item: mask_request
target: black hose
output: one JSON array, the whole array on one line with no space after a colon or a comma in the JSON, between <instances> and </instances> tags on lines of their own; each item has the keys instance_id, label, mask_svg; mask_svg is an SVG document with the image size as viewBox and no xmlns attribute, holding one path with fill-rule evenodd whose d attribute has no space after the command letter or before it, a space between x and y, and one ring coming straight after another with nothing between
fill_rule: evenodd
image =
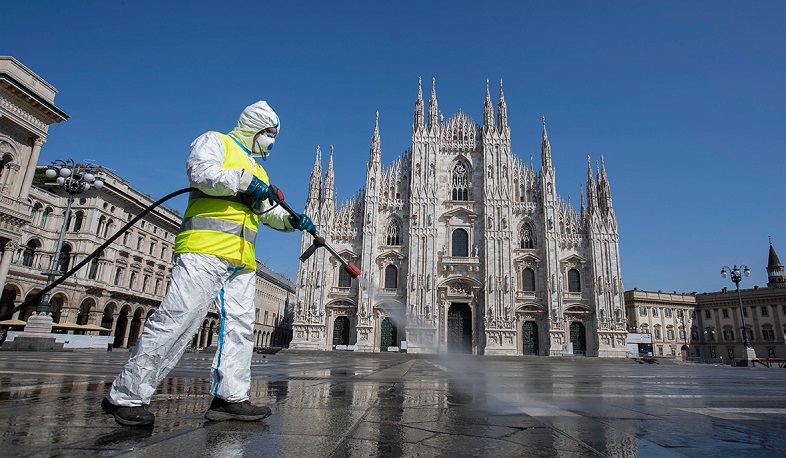
<instances>
[{"instance_id":1,"label":"black hose","mask_svg":"<svg viewBox=\"0 0 786 458\"><path fill-rule=\"evenodd\" d=\"M54 281L34 296L26 300L12 309L7 311L0 316L0 321L8 319L15 313L32 303L40 299L42 296L50 291L76 272L97 255L134 224L151 211L166 201L176 196L188 192L195 191L198 189L189 187L178 190L167 195L158 200L146 208L109 238L92 253L70 270Z\"/></svg>"}]
</instances>

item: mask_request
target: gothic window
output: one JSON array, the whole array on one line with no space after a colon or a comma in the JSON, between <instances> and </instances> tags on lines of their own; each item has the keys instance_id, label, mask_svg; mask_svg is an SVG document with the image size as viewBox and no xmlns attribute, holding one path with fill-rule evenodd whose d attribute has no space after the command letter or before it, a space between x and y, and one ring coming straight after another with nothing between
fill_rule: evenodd
<instances>
[{"instance_id":1,"label":"gothic window","mask_svg":"<svg viewBox=\"0 0 786 458\"><path fill-rule=\"evenodd\" d=\"M535 292L535 276L534 272L531 268L527 268L523 270L522 279L522 287L523 291L530 292Z\"/></svg>"},{"instance_id":2,"label":"gothic window","mask_svg":"<svg viewBox=\"0 0 786 458\"><path fill-rule=\"evenodd\" d=\"M80 211L79 211L75 213L75 215L73 228L73 232L78 232L81 230L84 218L84 212Z\"/></svg>"},{"instance_id":3,"label":"gothic window","mask_svg":"<svg viewBox=\"0 0 786 458\"><path fill-rule=\"evenodd\" d=\"M343 268L339 267L338 282L338 287L343 288L350 288L351 286L351 278L350 276Z\"/></svg>"},{"instance_id":4,"label":"gothic window","mask_svg":"<svg viewBox=\"0 0 786 458\"><path fill-rule=\"evenodd\" d=\"M39 245L37 241L31 239L26 245L22 255L22 265L26 267L33 267L33 262L35 253Z\"/></svg>"},{"instance_id":5,"label":"gothic window","mask_svg":"<svg viewBox=\"0 0 786 458\"><path fill-rule=\"evenodd\" d=\"M399 222L395 219L391 219L388 223L385 232L386 241L386 245L401 245L400 240L400 226Z\"/></svg>"},{"instance_id":6,"label":"gothic window","mask_svg":"<svg viewBox=\"0 0 786 458\"><path fill-rule=\"evenodd\" d=\"M529 223L525 223L522 227L521 234L520 247L526 249L530 249L534 248L534 241L532 228Z\"/></svg>"},{"instance_id":7,"label":"gothic window","mask_svg":"<svg viewBox=\"0 0 786 458\"><path fill-rule=\"evenodd\" d=\"M466 230L462 229L456 229L452 235L452 257L468 257L469 253L468 238L468 234Z\"/></svg>"},{"instance_id":8,"label":"gothic window","mask_svg":"<svg viewBox=\"0 0 786 458\"><path fill-rule=\"evenodd\" d=\"M61 272L65 272L68 270L72 247L68 244L64 244L61 249L59 257L57 266L57 270Z\"/></svg>"},{"instance_id":9,"label":"gothic window","mask_svg":"<svg viewBox=\"0 0 786 458\"><path fill-rule=\"evenodd\" d=\"M397 282L398 270L395 265L388 265L385 269L385 278L384 287L387 289L393 289L397 288Z\"/></svg>"},{"instance_id":10,"label":"gothic window","mask_svg":"<svg viewBox=\"0 0 786 458\"><path fill-rule=\"evenodd\" d=\"M49 214L51 214L53 208L47 207L44 211L41 218L40 222L38 226L40 228L45 229L46 224Z\"/></svg>"},{"instance_id":11,"label":"gothic window","mask_svg":"<svg viewBox=\"0 0 786 458\"><path fill-rule=\"evenodd\" d=\"M460 162L454 166L452 177L452 200L468 201L468 173L464 164Z\"/></svg>"},{"instance_id":12,"label":"gothic window","mask_svg":"<svg viewBox=\"0 0 786 458\"><path fill-rule=\"evenodd\" d=\"M577 293L581 292L581 288L580 275L578 270L574 269L570 269L568 272L568 284L569 292Z\"/></svg>"}]
</instances>

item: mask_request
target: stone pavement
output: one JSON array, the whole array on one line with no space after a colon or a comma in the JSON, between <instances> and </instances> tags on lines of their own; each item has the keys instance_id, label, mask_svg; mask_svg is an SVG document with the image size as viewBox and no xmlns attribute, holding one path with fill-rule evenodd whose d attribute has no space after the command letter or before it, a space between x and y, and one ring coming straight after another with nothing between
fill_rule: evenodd
<instances>
[{"instance_id":1,"label":"stone pavement","mask_svg":"<svg viewBox=\"0 0 786 458\"><path fill-rule=\"evenodd\" d=\"M786 370L703 365L580 358L427 357L415 355L283 351L275 355L254 355L251 397L254 402L270 404L274 414L261 423L207 422L202 416L210 401L208 372L212 355L187 353L156 393L151 408L158 418L153 429L122 428L100 410L100 401L128 356L128 352L77 351L56 353L0 352L0 455L11 457L84 456L349 457L435 457L511 457L758 456L786 456Z\"/></svg>"}]
</instances>

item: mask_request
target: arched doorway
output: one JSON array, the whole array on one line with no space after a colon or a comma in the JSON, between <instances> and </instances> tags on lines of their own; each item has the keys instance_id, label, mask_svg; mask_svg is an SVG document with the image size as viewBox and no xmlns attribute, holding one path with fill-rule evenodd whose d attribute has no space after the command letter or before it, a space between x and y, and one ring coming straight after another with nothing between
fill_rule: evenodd
<instances>
[{"instance_id":1,"label":"arched doorway","mask_svg":"<svg viewBox=\"0 0 786 458\"><path fill-rule=\"evenodd\" d=\"M537 323L533 321L527 321L523 324L522 331L523 340L522 343L523 355L539 355L539 336Z\"/></svg>"},{"instance_id":2,"label":"arched doorway","mask_svg":"<svg viewBox=\"0 0 786 458\"><path fill-rule=\"evenodd\" d=\"M344 316L340 316L335 318L334 322L333 333L333 345L349 345L350 323L348 317Z\"/></svg>"},{"instance_id":3,"label":"arched doorway","mask_svg":"<svg viewBox=\"0 0 786 458\"><path fill-rule=\"evenodd\" d=\"M381 325L380 338L380 351L387 351L388 347L397 346L398 341L397 336L397 328L393 322L389 317L385 317L382 321Z\"/></svg>"},{"instance_id":4,"label":"arched doorway","mask_svg":"<svg viewBox=\"0 0 786 458\"><path fill-rule=\"evenodd\" d=\"M115 330L115 339L113 345L116 348L120 348L124 346L125 340L125 333L128 322L128 308L124 307L120 312L118 316L116 325Z\"/></svg>"},{"instance_id":5,"label":"arched doorway","mask_svg":"<svg viewBox=\"0 0 786 458\"><path fill-rule=\"evenodd\" d=\"M108 304L105 308L102 318L101 323L101 327L103 327L111 330L113 326L114 319L113 315L114 315L114 304ZM101 331L98 335L109 335L109 332L105 331Z\"/></svg>"},{"instance_id":6,"label":"arched doorway","mask_svg":"<svg viewBox=\"0 0 786 458\"><path fill-rule=\"evenodd\" d=\"M573 345L573 354L578 355L586 355L586 343L585 326L580 322L572 322L569 327L570 337L570 341Z\"/></svg>"},{"instance_id":7,"label":"arched doorway","mask_svg":"<svg viewBox=\"0 0 786 458\"><path fill-rule=\"evenodd\" d=\"M449 353L461 353L468 354L472 352L472 315L470 307L468 303L452 303L449 308L447 320L447 349Z\"/></svg>"},{"instance_id":8,"label":"arched doorway","mask_svg":"<svg viewBox=\"0 0 786 458\"><path fill-rule=\"evenodd\" d=\"M130 347L135 345L139 337L141 328L141 316L143 315L144 311L141 307L135 311L131 324L129 332L128 346Z\"/></svg>"}]
</instances>

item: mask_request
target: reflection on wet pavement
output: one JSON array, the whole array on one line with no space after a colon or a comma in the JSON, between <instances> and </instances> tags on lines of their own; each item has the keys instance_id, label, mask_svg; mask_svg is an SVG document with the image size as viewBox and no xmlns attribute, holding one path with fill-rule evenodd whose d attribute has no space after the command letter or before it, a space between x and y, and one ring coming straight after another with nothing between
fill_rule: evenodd
<instances>
[{"instance_id":1,"label":"reflection on wet pavement","mask_svg":"<svg viewBox=\"0 0 786 458\"><path fill-rule=\"evenodd\" d=\"M456 456L496 457L517 456L774 456L786 454L786 377L776 369L756 369L674 364L639 365L634 362L576 358L572 359L461 357L420 357L416 355L283 352L253 361L252 401L270 405L274 414L262 423L208 422L202 417L210 401L208 371L212 355L188 354L158 389L151 406L157 418L154 428L122 428L100 410L100 402L128 355L115 352L32 353L0 352L0 421L4 425L0 438L4 456L201 456L232 457L255 456L341 457Z\"/></svg>"}]
</instances>

